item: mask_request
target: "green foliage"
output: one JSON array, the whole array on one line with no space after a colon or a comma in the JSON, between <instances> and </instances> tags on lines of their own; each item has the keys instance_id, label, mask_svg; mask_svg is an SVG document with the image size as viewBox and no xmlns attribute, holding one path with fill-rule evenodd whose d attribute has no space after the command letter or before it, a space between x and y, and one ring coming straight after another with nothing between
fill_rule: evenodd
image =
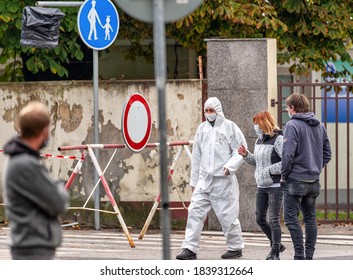
<instances>
[{"instance_id":1,"label":"green foliage","mask_svg":"<svg viewBox=\"0 0 353 280\"><path fill-rule=\"evenodd\" d=\"M352 59L348 52L351 47L353 24L351 16L353 11L352 7L353 1L341 0L343 1L308 1L286 0L284 1L270 1L278 13L278 19L288 27L288 31L278 34L274 34L277 41L280 52L278 56L278 64L291 63L290 71L299 75L308 75L310 70L323 71L323 75L328 75L325 72L325 62L329 60L335 61L339 59L352 65ZM344 70L338 76L353 75Z\"/></svg>"},{"instance_id":2,"label":"green foliage","mask_svg":"<svg viewBox=\"0 0 353 280\"><path fill-rule=\"evenodd\" d=\"M186 47L194 48L201 56L206 54L206 38L277 38L278 50L278 64L290 63L290 72L299 75L309 75L310 70L321 71L325 74L325 62L329 60L335 60L339 59L352 65L352 59L348 52L352 45L353 17L353 1L344 0L338 1L290 0L248 1L244 0L240 1L223 0L217 1L205 0L202 6L193 13L173 24L167 29L170 36ZM337 75L346 76L348 71L345 69Z\"/></svg>"},{"instance_id":3,"label":"green foliage","mask_svg":"<svg viewBox=\"0 0 353 280\"><path fill-rule=\"evenodd\" d=\"M278 64L290 63L290 72L300 75L308 75L311 70L321 70L325 76L325 61L339 59L351 65L353 61L348 52L352 45L353 27L353 0L330 1L325 0L204 0L202 5L192 13L173 23L166 25L166 37L177 41L182 46L193 49L200 55L206 57L206 39L215 38L276 38L278 47ZM84 59L84 54L80 47L76 21L78 8L71 8L61 9L66 15L61 23L59 46L54 49L36 49L20 46L22 10L25 6L33 6L36 0L22 0L18 1L2 0L0 4L0 64L10 63L6 68L1 80L22 80L21 71L17 71L21 64L20 57L25 56L29 58L25 65L31 72L36 73L48 70L62 77L68 76L68 71L62 65L73 60L80 60ZM152 36L153 26L134 19L125 14L118 8L120 21L118 40L130 42L129 46L125 51L125 58L132 60L142 57L153 64L153 41ZM345 68L339 75L345 76L349 72Z\"/></svg>"},{"instance_id":4,"label":"green foliage","mask_svg":"<svg viewBox=\"0 0 353 280\"><path fill-rule=\"evenodd\" d=\"M61 22L59 44L55 49L44 49L25 47L20 44L21 31L22 27L22 11L25 6L35 6L36 0L15 1L3 0L0 3L0 49L1 53L0 64L6 64L4 72L0 79L0 81L23 81L22 67L26 67L30 72L34 73L43 72L49 70L60 77L67 77L68 73L63 64L75 59L79 61L83 59L83 53L80 46L77 42L78 38L77 23L76 24L78 8L62 8L61 10L65 13L65 17ZM29 58L24 66L22 63L22 57Z\"/></svg>"},{"instance_id":5,"label":"green foliage","mask_svg":"<svg viewBox=\"0 0 353 280\"><path fill-rule=\"evenodd\" d=\"M205 0L202 6L193 13L180 20L173 24L167 26L167 32L169 36L176 39L183 46L195 49L200 55L205 55L206 49L206 43L205 39L214 38L259 38L266 37L266 31L269 30L280 33L286 30L287 26L277 19L277 13L273 7L264 1L232 1L230 0L216 1Z\"/></svg>"}]
</instances>

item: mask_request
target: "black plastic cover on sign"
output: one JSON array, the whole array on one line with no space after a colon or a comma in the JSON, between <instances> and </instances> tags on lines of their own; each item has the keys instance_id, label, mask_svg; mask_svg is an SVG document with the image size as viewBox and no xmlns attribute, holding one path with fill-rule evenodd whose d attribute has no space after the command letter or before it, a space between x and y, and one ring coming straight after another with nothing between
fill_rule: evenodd
<instances>
[{"instance_id":1,"label":"black plastic cover on sign","mask_svg":"<svg viewBox=\"0 0 353 280\"><path fill-rule=\"evenodd\" d=\"M59 31L60 23L61 19L66 15L57 8L28 7L25 7L23 10L22 20L21 45L26 46L38 48L54 48L58 45L59 39Z\"/></svg>"}]
</instances>

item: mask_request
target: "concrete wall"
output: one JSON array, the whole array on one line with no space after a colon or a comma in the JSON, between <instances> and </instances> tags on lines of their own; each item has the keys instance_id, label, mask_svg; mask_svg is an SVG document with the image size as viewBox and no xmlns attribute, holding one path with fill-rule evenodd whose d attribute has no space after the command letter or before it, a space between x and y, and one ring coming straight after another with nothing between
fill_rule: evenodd
<instances>
[{"instance_id":1,"label":"concrete wall","mask_svg":"<svg viewBox=\"0 0 353 280\"><path fill-rule=\"evenodd\" d=\"M215 96L219 98L222 103L224 112L226 117L234 121L240 128L244 134L250 150L253 151L256 135L253 128L252 118L257 112L270 109L270 98L277 98L277 78L276 55L276 41L273 39L211 39L207 41L207 49L208 97ZM243 230L248 231L259 230L255 222L255 201L256 185L253 174L254 172L254 167L244 163L237 173L237 177L240 185L240 220ZM214 216L211 215L209 222L210 229L220 229L220 225ZM278 115L274 108L272 112L273 116Z\"/></svg>"},{"instance_id":2,"label":"concrete wall","mask_svg":"<svg viewBox=\"0 0 353 280\"><path fill-rule=\"evenodd\" d=\"M77 81L61 82L15 83L1 83L0 88L1 101L0 106L1 125L0 142L0 149L13 136L17 134L15 120L22 107L31 100L39 100L45 103L49 107L52 119L51 140L49 144L42 153L80 156L80 151L68 151L60 153L57 147L85 144L93 144L93 82ZM127 148L118 150L105 174L116 201L122 208L122 215L127 225L139 226L143 225L154 201L159 192L159 156L158 149L146 148L139 153L134 153ZM131 82L111 81L99 81L99 135L100 143L124 143L121 127L121 118L124 104L129 94L138 92L142 94L150 105L152 117L152 131L149 143L159 142L158 129L158 103L155 85L154 81ZM166 83L167 141L193 140L194 134L201 120L201 84L199 80L179 80ZM95 171L91 160L88 155L80 171L70 188L71 206L83 206L95 185L93 181ZM190 161L184 152L175 170L171 186L170 196L171 206L179 205L190 200L191 192L188 186ZM78 161L45 157L45 163L53 175L66 182ZM92 223L93 211L70 211L66 218L69 223L78 215L81 223ZM103 171L115 150L99 150L100 165ZM113 211L109 200L101 186L100 195L102 209ZM119 224L116 216L112 215L102 216L102 224ZM169 156L170 164L177 153L179 147L168 148ZM0 152L0 177L2 178L4 154ZM185 219L187 210L173 211ZM93 207L93 195L88 203L87 207ZM158 224L158 211L154 220ZM178 224L177 218L173 223Z\"/></svg>"}]
</instances>

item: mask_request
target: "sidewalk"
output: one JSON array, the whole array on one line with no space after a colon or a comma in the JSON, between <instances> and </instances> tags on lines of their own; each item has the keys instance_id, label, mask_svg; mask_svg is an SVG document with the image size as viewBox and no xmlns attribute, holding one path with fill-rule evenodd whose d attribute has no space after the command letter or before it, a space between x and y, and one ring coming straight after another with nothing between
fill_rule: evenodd
<instances>
[{"instance_id":1,"label":"sidewalk","mask_svg":"<svg viewBox=\"0 0 353 280\"><path fill-rule=\"evenodd\" d=\"M121 229L114 228L97 230L85 227L69 227L63 229L63 243L56 255L57 260L163 260L163 232L160 230L148 230L143 239L138 239L140 231L137 229L131 229L130 232L131 237L135 244L135 248L131 248L126 236ZM318 236L314 260L353 260L353 225L342 225L326 224L318 226ZM218 231L203 231L200 242L200 251L197 257L198 260L221 260L220 256L225 252L226 248L225 239L222 232ZM269 242L263 233L259 232L243 232L245 247L243 251L243 256L238 260L264 260L270 250ZM180 253L180 248L184 238L185 231L181 230L175 231L171 231L169 243L170 259L175 261L175 256ZM280 255L281 260L293 260L294 251L291 239L285 227L282 227L283 231L282 238L282 243L286 246L286 250ZM10 259L9 249L6 242L9 232L9 228L4 225L0 226L0 259Z\"/></svg>"}]
</instances>

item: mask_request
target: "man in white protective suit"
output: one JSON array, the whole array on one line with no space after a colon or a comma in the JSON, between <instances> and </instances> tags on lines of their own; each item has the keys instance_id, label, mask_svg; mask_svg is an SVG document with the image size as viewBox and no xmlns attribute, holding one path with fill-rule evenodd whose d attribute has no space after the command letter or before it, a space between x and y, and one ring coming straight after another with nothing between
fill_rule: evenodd
<instances>
[{"instance_id":1,"label":"man in white protective suit","mask_svg":"<svg viewBox=\"0 0 353 280\"><path fill-rule=\"evenodd\" d=\"M239 220L239 186L235 173L244 161L242 156L237 153L237 148L241 145L247 146L245 138L242 132L235 123L225 118L220 101L215 97L211 97L204 103L204 109L206 121L200 124L195 135L193 144L190 185L193 192L190 204L188 208L188 216L185 234L185 238L181 247L183 251L175 258L182 260L196 259L199 251L199 242L206 217L210 210L213 209L222 227L223 232L226 238L227 251L220 257L224 259L235 259L241 257L244 246L242 235L241 226Z\"/></svg>"}]
</instances>

